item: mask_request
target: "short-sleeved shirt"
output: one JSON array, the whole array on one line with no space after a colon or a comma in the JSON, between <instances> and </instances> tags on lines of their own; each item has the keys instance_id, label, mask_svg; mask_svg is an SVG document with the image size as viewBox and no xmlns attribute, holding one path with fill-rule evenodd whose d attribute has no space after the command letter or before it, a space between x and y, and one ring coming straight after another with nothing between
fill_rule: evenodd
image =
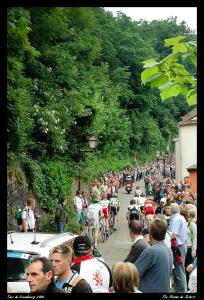
<instances>
[{"instance_id":1,"label":"short-sleeved shirt","mask_svg":"<svg viewBox=\"0 0 204 300\"><path fill-rule=\"evenodd\" d=\"M83 206L83 201L79 196L75 196L74 199L74 204L76 207L77 211L82 210Z\"/></svg>"},{"instance_id":2,"label":"short-sleeved shirt","mask_svg":"<svg viewBox=\"0 0 204 300\"><path fill-rule=\"evenodd\" d=\"M35 228L35 219L34 214L32 209L27 206L23 209L22 214L22 219L26 220L28 223L29 230L30 228L31 230Z\"/></svg>"},{"instance_id":3,"label":"short-sleeved shirt","mask_svg":"<svg viewBox=\"0 0 204 300\"><path fill-rule=\"evenodd\" d=\"M187 241L187 223L185 219L180 213L176 213L176 214L171 215L170 220L169 230L171 233L176 235L176 237L177 245L181 245L186 243Z\"/></svg>"}]
</instances>

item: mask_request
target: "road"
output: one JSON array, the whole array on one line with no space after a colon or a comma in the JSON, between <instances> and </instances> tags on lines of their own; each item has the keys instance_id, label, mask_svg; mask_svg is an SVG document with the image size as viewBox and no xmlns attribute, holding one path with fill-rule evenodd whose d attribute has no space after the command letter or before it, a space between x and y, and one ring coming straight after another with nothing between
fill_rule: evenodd
<instances>
[{"instance_id":1,"label":"road","mask_svg":"<svg viewBox=\"0 0 204 300\"><path fill-rule=\"evenodd\" d=\"M107 264L108 264L111 268L114 263L121 261L123 261L129 252L129 251L131 247L132 243L129 236L128 229L128 224L126 218L126 214L127 208L131 199L134 195L134 192L137 185L140 185L140 187L144 192L144 179L133 184L133 189L130 195L126 193L125 188L120 188L118 194L121 206L120 209L118 217L119 220L118 225L118 230L115 232L110 236L108 238L103 244L101 241L101 239L99 239L99 245L98 243L99 248L102 253L102 256Z\"/></svg>"}]
</instances>

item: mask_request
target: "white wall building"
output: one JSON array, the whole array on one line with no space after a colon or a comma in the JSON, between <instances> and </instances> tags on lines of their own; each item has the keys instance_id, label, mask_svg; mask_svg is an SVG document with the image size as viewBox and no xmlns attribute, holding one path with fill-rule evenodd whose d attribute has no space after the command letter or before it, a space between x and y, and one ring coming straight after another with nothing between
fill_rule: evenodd
<instances>
[{"instance_id":1,"label":"white wall building","mask_svg":"<svg viewBox=\"0 0 204 300\"><path fill-rule=\"evenodd\" d=\"M177 183L181 183L179 182L184 179L184 177L189 175L187 168L192 165L197 164L197 107L183 117L181 122L178 123L179 129L179 134L178 138L174 139L175 145L175 155L176 175L176 179Z\"/></svg>"}]
</instances>

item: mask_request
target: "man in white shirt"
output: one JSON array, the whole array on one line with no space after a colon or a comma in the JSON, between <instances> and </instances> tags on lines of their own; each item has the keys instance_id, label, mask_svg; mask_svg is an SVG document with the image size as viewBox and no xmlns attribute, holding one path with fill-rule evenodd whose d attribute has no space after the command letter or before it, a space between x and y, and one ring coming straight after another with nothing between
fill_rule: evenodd
<instances>
[{"instance_id":1,"label":"man in white shirt","mask_svg":"<svg viewBox=\"0 0 204 300\"><path fill-rule=\"evenodd\" d=\"M77 191L73 201L74 201L74 206L77 212L77 221L80 225L81 214L83 207L83 201L81 197L80 196L80 191Z\"/></svg>"},{"instance_id":2,"label":"man in white shirt","mask_svg":"<svg viewBox=\"0 0 204 300\"><path fill-rule=\"evenodd\" d=\"M22 232L33 232L35 228L35 218L33 210L34 210L35 206L36 203L34 198L30 197L27 202L27 203L26 207L22 210Z\"/></svg>"}]
</instances>

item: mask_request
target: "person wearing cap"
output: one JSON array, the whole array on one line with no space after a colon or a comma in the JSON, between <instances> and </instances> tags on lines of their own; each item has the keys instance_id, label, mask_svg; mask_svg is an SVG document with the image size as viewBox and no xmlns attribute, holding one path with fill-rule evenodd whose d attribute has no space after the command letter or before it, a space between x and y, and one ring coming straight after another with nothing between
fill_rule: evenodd
<instances>
[{"instance_id":1,"label":"person wearing cap","mask_svg":"<svg viewBox=\"0 0 204 300\"><path fill-rule=\"evenodd\" d=\"M133 244L129 253L125 259L124 258L124 262L129 262L134 263L137 259L144 249L150 246L148 242L143 238L142 231L142 225L140 221L136 220L129 222L129 232L130 238L133 242Z\"/></svg>"},{"instance_id":2,"label":"person wearing cap","mask_svg":"<svg viewBox=\"0 0 204 300\"><path fill-rule=\"evenodd\" d=\"M93 249L92 248L91 242L88 236L84 235L85 236L80 236L76 237L73 244L73 248L75 257L72 262L71 269L77 271L81 277L84 277L91 287L94 293L108 293L109 289L112 285L112 278L111 271L108 265L103 261L101 261L94 257L92 253Z\"/></svg>"},{"instance_id":3,"label":"person wearing cap","mask_svg":"<svg viewBox=\"0 0 204 300\"><path fill-rule=\"evenodd\" d=\"M157 214L165 215L165 210L166 198L162 197L164 198L161 198L160 203L160 205L156 208L155 212L155 216Z\"/></svg>"}]
</instances>

